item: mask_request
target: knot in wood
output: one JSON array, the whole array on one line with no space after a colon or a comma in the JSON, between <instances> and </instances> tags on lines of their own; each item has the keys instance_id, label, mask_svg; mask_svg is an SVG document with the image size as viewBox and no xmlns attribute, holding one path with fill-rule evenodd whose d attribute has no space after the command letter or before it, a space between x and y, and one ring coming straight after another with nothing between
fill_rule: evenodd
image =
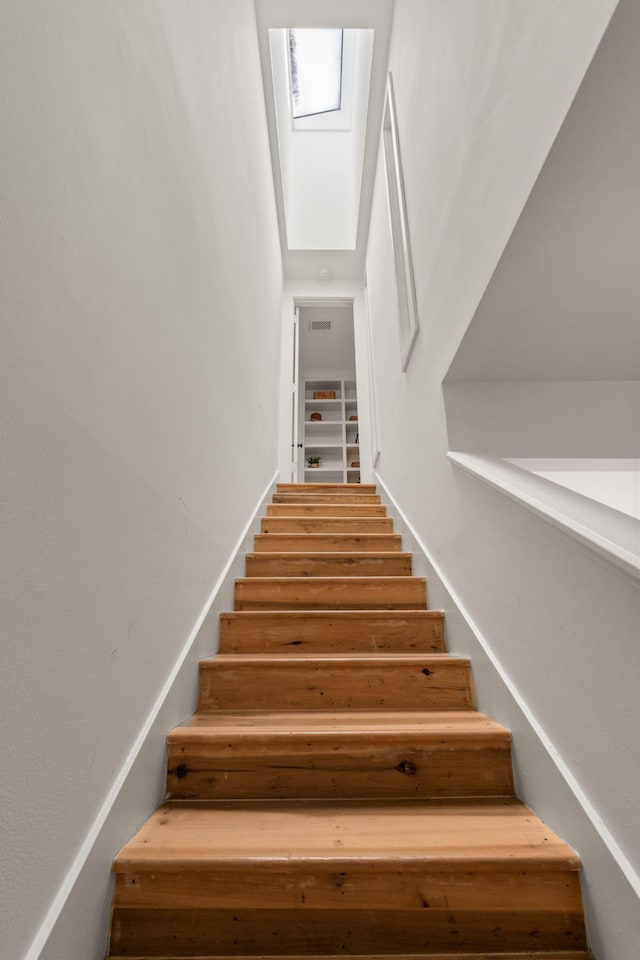
<instances>
[{"instance_id":1,"label":"knot in wood","mask_svg":"<svg viewBox=\"0 0 640 960\"><path fill-rule=\"evenodd\" d=\"M396 769L400 772L411 777L417 773L417 765L411 761L405 760L398 765Z\"/></svg>"}]
</instances>

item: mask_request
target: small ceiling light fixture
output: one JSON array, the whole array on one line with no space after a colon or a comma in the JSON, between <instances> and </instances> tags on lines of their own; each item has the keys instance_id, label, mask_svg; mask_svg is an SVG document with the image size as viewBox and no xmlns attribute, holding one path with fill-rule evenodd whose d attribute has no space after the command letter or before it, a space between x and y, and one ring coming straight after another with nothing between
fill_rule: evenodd
<instances>
[{"instance_id":1,"label":"small ceiling light fixture","mask_svg":"<svg viewBox=\"0 0 640 960\"><path fill-rule=\"evenodd\" d=\"M328 281L330 277L330 271L328 267L322 267L319 272L320 279L323 281Z\"/></svg>"}]
</instances>

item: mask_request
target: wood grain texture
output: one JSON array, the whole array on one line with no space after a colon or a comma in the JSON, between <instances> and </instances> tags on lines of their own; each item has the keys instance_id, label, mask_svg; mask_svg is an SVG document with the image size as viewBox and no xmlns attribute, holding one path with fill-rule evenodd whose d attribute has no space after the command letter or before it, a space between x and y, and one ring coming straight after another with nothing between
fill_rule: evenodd
<instances>
[{"instance_id":1,"label":"wood grain texture","mask_svg":"<svg viewBox=\"0 0 640 960\"><path fill-rule=\"evenodd\" d=\"M444 614L440 611L424 610L404 611L250 611L225 613L220 616L220 653L286 653L295 657L310 652L430 652L445 653Z\"/></svg>"},{"instance_id":2,"label":"wood grain texture","mask_svg":"<svg viewBox=\"0 0 640 960\"><path fill-rule=\"evenodd\" d=\"M402 551L402 537L392 533L351 534L339 533L294 533L257 534L254 538L254 548L256 552L290 552L383 551Z\"/></svg>"},{"instance_id":3,"label":"wood grain texture","mask_svg":"<svg viewBox=\"0 0 640 960\"><path fill-rule=\"evenodd\" d=\"M444 953L416 954L402 954L403 960L455 960L456 956L462 960L594 960L593 955L587 951L579 950L559 950L545 951L528 952L499 952L465 953L462 959L459 954ZM360 955L358 960L386 960L386 955L369 953L365 955ZM227 957L220 955L215 960L248 960L248 958L237 955ZM343 956L324 954L321 960L344 960ZM148 955L144 957L133 957L129 956L129 960L153 960ZM302 960L302 955L287 955L287 960ZM252 956L251 960L266 960L267 954ZM198 956L191 960L214 960L211 956ZM303 960L312 960L314 955L306 955ZM178 960L174 955L163 960ZM316 954L314 960L320 960L320 955Z\"/></svg>"},{"instance_id":4,"label":"wood grain texture","mask_svg":"<svg viewBox=\"0 0 640 960\"><path fill-rule=\"evenodd\" d=\"M381 498L379 494L353 493L315 493L311 494L302 492L296 493L275 493L272 498L273 503L342 503L381 504Z\"/></svg>"},{"instance_id":5,"label":"wood grain texture","mask_svg":"<svg viewBox=\"0 0 640 960\"><path fill-rule=\"evenodd\" d=\"M390 955L418 952L454 951L457 956L480 950L545 950L561 942L568 947L586 947L584 927L580 913L530 910L523 904L519 909L492 912L439 910L408 911L376 909L332 912L302 909L297 910L173 909L115 908L113 916L112 956L124 956L145 949L157 956L165 956L168 949L180 948L179 957L191 957L206 952L212 955L233 953L285 956L291 951L310 955L330 953L361 954L384 951ZM535 960L535 953L528 960Z\"/></svg>"},{"instance_id":6,"label":"wood grain texture","mask_svg":"<svg viewBox=\"0 0 640 960\"><path fill-rule=\"evenodd\" d=\"M267 576L326 576L411 576L412 562L411 554L393 551L375 553L371 552L349 553L329 551L316 553L247 553L246 558L246 577Z\"/></svg>"},{"instance_id":7,"label":"wood grain texture","mask_svg":"<svg viewBox=\"0 0 640 960\"><path fill-rule=\"evenodd\" d=\"M327 517L386 517L386 507L378 504L330 503L326 504L318 503L298 503L274 504L267 505L266 512L267 517L280 516L304 516Z\"/></svg>"},{"instance_id":8,"label":"wood grain texture","mask_svg":"<svg viewBox=\"0 0 640 960\"><path fill-rule=\"evenodd\" d=\"M344 533L360 534L375 533L393 533L393 523L390 518L382 517L365 517L359 518L335 517L263 517L261 521L261 533Z\"/></svg>"},{"instance_id":9,"label":"wood grain texture","mask_svg":"<svg viewBox=\"0 0 640 960\"><path fill-rule=\"evenodd\" d=\"M358 709L470 709L475 706L468 660L435 654L414 655L410 654L338 654L294 657L278 654L260 655L222 655L200 663L199 711L219 710Z\"/></svg>"},{"instance_id":10,"label":"wood grain texture","mask_svg":"<svg viewBox=\"0 0 640 960\"><path fill-rule=\"evenodd\" d=\"M177 728L169 737L167 792L170 798L232 799L305 798L424 798L470 796L504 796L513 794L509 732L483 715L472 711L369 713L364 712L324 714L300 711L293 713L224 716L213 714L196 715L190 725Z\"/></svg>"},{"instance_id":11,"label":"wood grain texture","mask_svg":"<svg viewBox=\"0 0 640 960\"><path fill-rule=\"evenodd\" d=\"M344 609L348 610L405 609L426 609L426 582L424 578L410 576L390 577L280 577L239 578L235 583L234 604L236 610L309 610Z\"/></svg>"},{"instance_id":12,"label":"wood grain texture","mask_svg":"<svg viewBox=\"0 0 640 960\"><path fill-rule=\"evenodd\" d=\"M300 493L305 495L322 494L338 494L347 495L351 493L356 495L367 494L376 494L376 488L375 484L362 483L277 483L276 490L278 494L295 493Z\"/></svg>"},{"instance_id":13,"label":"wood grain texture","mask_svg":"<svg viewBox=\"0 0 640 960\"><path fill-rule=\"evenodd\" d=\"M114 860L114 870L118 874L133 864L153 864L155 870L175 862L194 868L237 864L242 869L259 869L268 861L279 871L293 866L327 870L361 864L363 883L377 883L380 875L411 864L419 872L440 874L458 870L558 870L572 872L580 869L579 856L519 800L511 797L490 799L459 799L424 801L402 800L390 805L380 801L350 801L172 802L163 804Z\"/></svg>"}]
</instances>

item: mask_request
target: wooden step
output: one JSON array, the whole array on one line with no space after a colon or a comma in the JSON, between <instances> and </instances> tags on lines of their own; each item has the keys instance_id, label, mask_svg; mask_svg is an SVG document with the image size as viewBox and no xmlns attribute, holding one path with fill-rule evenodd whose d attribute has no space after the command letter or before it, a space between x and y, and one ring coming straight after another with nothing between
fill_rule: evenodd
<instances>
[{"instance_id":1,"label":"wooden step","mask_svg":"<svg viewBox=\"0 0 640 960\"><path fill-rule=\"evenodd\" d=\"M284 516L344 517L358 518L363 517L386 517L386 506L375 504L330 503L326 504L314 502L310 503L298 503L285 504L269 504L266 508L267 517Z\"/></svg>"},{"instance_id":2,"label":"wooden step","mask_svg":"<svg viewBox=\"0 0 640 960\"><path fill-rule=\"evenodd\" d=\"M593 955L587 951L566 950L514 952L496 952L492 950L491 952L454 954L450 953L426 954L402 954L397 956L403 960L594 960ZM213 956L192 958L192 960L344 960L344 955L271 955L263 954L248 956ZM359 955L353 960L387 960L388 955L375 955L371 953L365 956ZM147 955L143 957L134 957L127 955L129 960L157 960ZM172 955L171 957L163 957L163 960L182 960ZM114 954L108 959L113 960Z\"/></svg>"},{"instance_id":3,"label":"wooden step","mask_svg":"<svg viewBox=\"0 0 640 960\"><path fill-rule=\"evenodd\" d=\"M402 537L391 533L383 534L349 534L333 533L329 534L313 533L279 533L277 534L257 534L254 539L254 548L256 552L326 552L401 551Z\"/></svg>"},{"instance_id":4,"label":"wooden step","mask_svg":"<svg viewBox=\"0 0 640 960\"><path fill-rule=\"evenodd\" d=\"M305 655L309 652L407 652L414 651L441 653L445 652L444 628L444 615L441 611L423 610L403 611L303 611L249 611L225 613L220 616L220 653L286 653L290 656Z\"/></svg>"},{"instance_id":5,"label":"wooden step","mask_svg":"<svg viewBox=\"0 0 640 960\"><path fill-rule=\"evenodd\" d=\"M364 576L368 577L399 576L411 576L412 554L395 551L375 553L371 551L356 553L334 552L303 553L285 552L265 553L247 553L246 558L246 577L276 576L293 577Z\"/></svg>"},{"instance_id":6,"label":"wooden step","mask_svg":"<svg viewBox=\"0 0 640 960\"><path fill-rule=\"evenodd\" d=\"M408 954L396 955L403 960L594 960L593 956L589 951L559 950L548 951L504 952L492 952L472 953L466 953ZM192 960L344 960L344 955L274 955L263 954L248 956L213 956L192 958ZM388 955L375 955L370 953L366 955L359 955L353 960L387 960ZM157 960L148 955L144 957L134 957L127 955L129 960ZM173 956L163 958L163 960L182 960ZM113 960L114 954L108 959Z\"/></svg>"},{"instance_id":7,"label":"wooden step","mask_svg":"<svg viewBox=\"0 0 640 960\"><path fill-rule=\"evenodd\" d=\"M201 661L198 711L225 710L255 710L419 709L470 709L475 707L468 660L440 654L336 654L295 656L275 654L219 655L213 659Z\"/></svg>"},{"instance_id":8,"label":"wooden step","mask_svg":"<svg viewBox=\"0 0 640 960\"><path fill-rule=\"evenodd\" d=\"M384 533L392 534L393 530L393 520L385 517L368 517L364 518L340 517L263 517L261 521L261 532L265 534L270 533L349 533L353 534Z\"/></svg>"},{"instance_id":9,"label":"wooden step","mask_svg":"<svg viewBox=\"0 0 640 960\"><path fill-rule=\"evenodd\" d=\"M294 712L246 714L196 714L187 725L176 728L168 737L168 797L172 799L383 798L428 798L472 796L505 796L513 794L509 731L482 714L467 710L436 712Z\"/></svg>"},{"instance_id":10,"label":"wooden step","mask_svg":"<svg viewBox=\"0 0 640 960\"><path fill-rule=\"evenodd\" d=\"M381 498L379 494L329 493L274 493L271 501L275 504L306 503L329 503L376 504L381 504Z\"/></svg>"},{"instance_id":11,"label":"wooden step","mask_svg":"<svg viewBox=\"0 0 640 960\"><path fill-rule=\"evenodd\" d=\"M340 801L173 802L163 805L116 858L111 955L146 954L167 957L180 943L180 956L253 954L402 953L456 951L586 949L578 875L579 857L516 799L504 798L436 801Z\"/></svg>"},{"instance_id":12,"label":"wooden step","mask_svg":"<svg viewBox=\"0 0 640 960\"><path fill-rule=\"evenodd\" d=\"M376 485L365 483L278 483L276 489L276 493L329 494L335 493L348 495L351 494L359 495L364 494L376 494Z\"/></svg>"},{"instance_id":13,"label":"wooden step","mask_svg":"<svg viewBox=\"0 0 640 960\"><path fill-rule=\"evenodd\" d=\"M426 609L426 582L424 578L411 576L383 577L352 576L348 577L263 577L241 577L235 581L234 606L236 610L347 609L355 610L360 609Z\"/></svg>"}]
</instances>

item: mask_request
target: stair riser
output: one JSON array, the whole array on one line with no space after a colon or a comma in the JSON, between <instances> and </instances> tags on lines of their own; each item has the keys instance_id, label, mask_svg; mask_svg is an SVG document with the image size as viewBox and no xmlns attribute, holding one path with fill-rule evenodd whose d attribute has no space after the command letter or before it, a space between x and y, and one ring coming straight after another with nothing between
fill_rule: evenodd
<instances>
[{"instance_id":1,"label":"stair riser","mask_svg":"<svg viewBox=\"0 0 640 960\"><path fill-rule=\"evenodd\" d=\"M445 652L444 628L444 614L433 611L416 611L412 613L397 613L382 611L372 615L342 613L309 615L303 612L291 615L254 612L239 616L223 614L220 619L220 652L225 653L288 653L296 655L312 652L410 652L415 651L441 653Z\"/></svg>"},{"instance_id":2,"label":"stair riser","mask_svg":"<svg viewBox=\"0 0 640 960\"><path fill-rule=\"evenodd\" d=\"M293 953L311 956L332 953L357 954L386 953L390 954L485 951L546 950L562 944L568 948L585 948L585 937L581 911L561 913L556 910L529 910L519 901L513 909L485 911L481 910L426 909L400 910L378 909L336 911L269 909L242 910L237 908L203 910L196 908L155 910L151 908L115 909L113 916L112 957L145 952L154 956L175 955L178 947L180 957L228 955L236 951L244 955L283 956Z\"/></svg>"},{"instance_id":3,"label":"stair riser","mask_svg":"<svg viewBox=\"0 0 640 960\"><path fill-rule=\"evenodd\" d=\"M305 494L301 493L280 494L276 493L272 498L273 504L310 503L342 503L365 504L380 504L381 500L380 495L374 494L350 494L328 493Z\"/></svg>"},{"instance_id":4,"label":"stair riser","mask_svg":"<svg viewBox=\"0 0 640 960\"><path fill-rule=\"evenodd\" d=\"M372 504L299 504L272 504L267 506L267 517L349 517L353 518L370 517L386 517L386 507Z\"/></svg>"},{"instance_id":5,"label":"stair riser","mask_svg":"<svg viewBox=\"0 0 640 960\"><path fill-rule=\"evenodd\" d=\"M493 953L489 955L485 952L472 954L465 952L463 960L528 960L572 960L594 960L593 955L587 951L581 950L554 950L550 951L537 951L533 954L523 955L521 951L506 953L502 951L498 954ZM455 960L451 953L443 954L439 952L430 954L402 954L403 960ZM249 960L250 957L219 955L214 960ZM386 960L386 955L375 955L370 953L365 957L360 957L359 960ZM288 954L285 960L311 960L310 954L304 957ZM322 960L344 960L343 956L324 954ZM148 957L132 957L128 954L128 960L152 960ZM180 960L174 954L170 957L165 957L164 960ZM252 955L250 960L259 960L263 955ZM197 960L212 960L212 958L203 957ZM313 960L320 960L317 956ZM112 960L112 954L108 960Z\"/></svg>"},{"instance_id":6,"label":"stair riser","mask_svg":"<svg viewBox=\"0 0 640 960\"><path fill-rule=\"evenodd\" d=\"M377 859L358 863L332 858L329 864L322 860L309 863L256 861L221 864L215 868L183 866L180 871L167 871L156 865L133 864L118 871L115 878L116 904L122 909L170 907L178 910L192 908L211 910L237 907L239 911L250 913L252 909L299 910L311 916L317 911L360 912L364 901L373 910L412 911L421 916L442 910L475 911L534 910L573 913L581 906L579 872L566 869L546 870L524 869L520 863L512 869L470 869L467 860L458 868L450 863L442 869L414 861L401 865ZM567 944L565 949L579 949L575 945Z\"/></svg>"},{"instance_id":7,"label":"stair riser","mask_svg":"<svg viewBox=\"0 0 640 960\"><path fill-rule=\"evenodd\" d=\"M229 664L220 657L201 664L199 710L362 709L462 709L474 707L469 666L465 661L441 659L437 664L423 659L414 664L390 662L384 664L363 662L342 664L336 661L329 664L303 662L298 660L243 664L236 662Z\"/></svg>"},{"instance_id":8,"label":"stair riser","mask_svg":"<svg viewBox=\"0 0 640 960\"><path fill-rule=\"evenodd\" d=\"M393 534L393 519L382 517L353 518L341 517L263 517L261 521L261 533L349 533L353 534L384 533Z\"/></svg>"},{"instance_id":9,"label":"stair riser","mask_svg":"<svg viewBox=\"0 0 640 960\"><path fill-rule=\"evenodd\" d=\"M426 585L423 578L401 577L396 579L382 578L359 578L354 576L345 578L269 578L241 579L236 581L234 595L236 610L286 610L297 609L312 610L335 609L355 610L392 609L426 609Z\"/></svg>"},{"instance_id":10,"label":"stair riser","mask_svg":"<svg viewBox=\"0 0 640 960\"><path fill-rule=\"evenodd\" d=\"M257 534L254 539L254 548L256 552L358 552L401 551L402 545L402 538L398 535L391 534L363 535L354 534L350 535L312 534L297 533L291 534L279 533L277 534Z\"/></svg>"},{"instance_id":11,"label":"stair riser","mask_svg":"<svg viewBox=\"0 0 640 960\"><path fill-rule=\"evenodd\" d=\"M279 555L263 555L251 554L246 557L246 573L247 577L265 576L269 577L278 576L291 577L312 576L377 576L381 577L410 576L412 563L410 554L402 554L395 556L375 556L355 557L347 555L331 556L315 556L300 554L283 557Z\"/></svg>"},{"instance_id":12,"label":"stair riser","mask_svg":"<svg viewBox=\"0 0 640 960\"><path fill-rule=\"evenodd\" d=\"M350 495L348 494L362 495L367 494L376 495L376 488L375 484L359 483L355 484L335 483L278 483L276 489L277 494L284 494L301 493L305 495L311 495L316 493Z\"/></svg>"},{"instance_id":13,"label":"stair riser","mask_svg":"<svg viewBox=\"0 0 640 960\"><path fill-rule=\"evenodd\" d=\"M171 743L169 747L167 788L169 799L385 798L428 798L513 795L510 745L507 739L500 746L492 742L471 744L451 740L444 744L424 743L423 738L406 736L390 739L370 734L365 737L353 738L340 734L331 738L288 736L231 740L222 736L219 743Z\"/></svg>"}]
</instances>

